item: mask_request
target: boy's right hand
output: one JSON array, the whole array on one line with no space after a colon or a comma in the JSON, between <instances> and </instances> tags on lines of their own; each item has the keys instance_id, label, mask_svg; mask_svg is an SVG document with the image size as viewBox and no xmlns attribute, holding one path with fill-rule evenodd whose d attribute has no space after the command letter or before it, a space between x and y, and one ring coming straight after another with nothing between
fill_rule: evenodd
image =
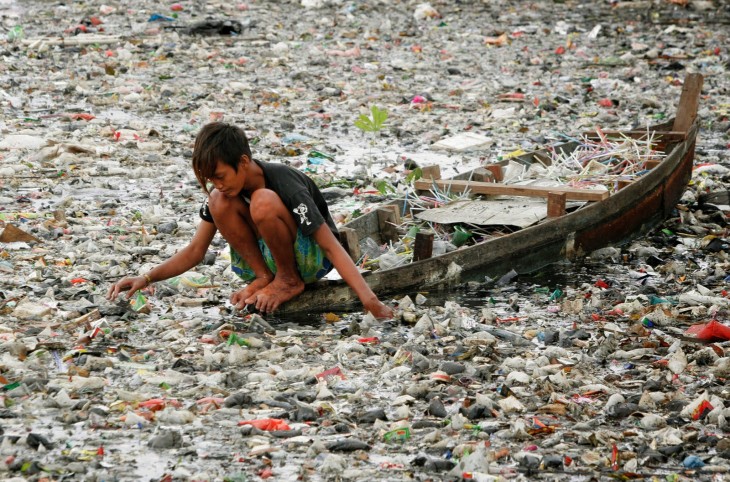
<instances>
[{"instance_id":1,"label":"boy's right hand","mask_svg":"<svg viewBox=\"0 0 730 482\"><path fill-rule=\"evenodd\" d=\"M372 302L370 302L364 306L365 311L371 313L376 319L380 320L393 319L394 317L394 310L380 301L376 299Z\"/></svg>"},{"instance_id":2,"label":"boy's right hand","mask_svg":"<svg viewBox=\"0 0 730 482\"><path fill-rule=\"evenodd\" d=\"M125 277L110 287L107 294L107 300L114 300L122 291L128 291L126 298L128 300L139 290L143 289L148 286L148 282L144 276L136 276L132 277Z\"/></svg>"}]
</instances>

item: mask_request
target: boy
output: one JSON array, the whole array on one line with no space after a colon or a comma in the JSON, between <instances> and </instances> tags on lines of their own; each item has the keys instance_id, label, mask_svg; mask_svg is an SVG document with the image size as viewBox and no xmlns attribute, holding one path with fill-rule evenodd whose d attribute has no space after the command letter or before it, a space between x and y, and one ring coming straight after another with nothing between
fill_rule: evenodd
<instances>
[{"instance_id":1,"label":"boy","mask_svg":"<svg viewBox=\"0 0 730 482\"><path fill-rule=\"evenodd\" d=\"M164 280L183 273L201 262L215 234L219 230L230 246L232 270L249 284L231 295L231 301L239 310L250 303L262 312L273 312L283 303L297 296L305 289L305 285L322 277L334 267L358 296L365 309L378 318L390 318L394 315L391 309L378 300L338 240L338 233L321 193L312 180L302 172L282 164L266 163L253 160L246 135L239 127L216 121L203 127L195 139L192 166L199 183L208 196L200 210L201 222L189 244L173 256L144 275L124 278L110 287L106 298L113 299L122 291L128 291L127 300L137 291L156 281Z\"/></svg>"}]
</instances>

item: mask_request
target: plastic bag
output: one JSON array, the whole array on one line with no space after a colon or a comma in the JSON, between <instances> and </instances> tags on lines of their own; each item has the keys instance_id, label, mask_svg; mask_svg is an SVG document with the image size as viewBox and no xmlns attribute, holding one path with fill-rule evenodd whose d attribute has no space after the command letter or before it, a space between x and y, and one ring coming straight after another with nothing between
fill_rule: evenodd
<instances>
[{"instance_id":1,"label":"plastic bag","mask_svg":"<svg viewBox=\"0 0 730 482\"><path fill-rule=\"evenodd\" d=\"M287 430L291 430L290 426L282 419L266 418L267 419L250 420L242 421L238 423L239 426L250 425L255 427L260 430L268 431Z\"/></svg>"}]
</instances>

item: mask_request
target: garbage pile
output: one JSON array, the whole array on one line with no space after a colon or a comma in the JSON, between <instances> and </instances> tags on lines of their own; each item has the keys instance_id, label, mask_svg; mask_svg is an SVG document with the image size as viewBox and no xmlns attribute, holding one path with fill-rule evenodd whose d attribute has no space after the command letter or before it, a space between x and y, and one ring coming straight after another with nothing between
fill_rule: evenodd
<instances>
[{"instance_id":1,"label":"garbage pile","mask_svg":"<svg viewBox=\"0 0 730 482\"><path fill-rule=\"evenodd\" d=\"M305 0L298 2L44 2L1 1L0 128L0 472L4 480L350 480L383 479L450 480L605 479L724 480L730 468L728 240L728 6L719 1L585 2L400 2ZM245 127L257 159L291 164L318 180L341 223L402 189L414 167L437 163L447 176L584 130L638 128L672 117L686 72L705 75L694 176L676 212L657 230L629 245L599 250L580 264L561 264L533 275L470 282L454 293L405 293L391 299L398 316L384 323L361 313L302 314L303 320L236 312L226 300L238 284L229 269L225 241L217 237L203 263L187 274L155 285L131 301L104 299L109 285L123 276L145 272L186 245L197 225L202 193L189 167L194 137L200 126L219 119Z\"/></svg>"}]
</instances>

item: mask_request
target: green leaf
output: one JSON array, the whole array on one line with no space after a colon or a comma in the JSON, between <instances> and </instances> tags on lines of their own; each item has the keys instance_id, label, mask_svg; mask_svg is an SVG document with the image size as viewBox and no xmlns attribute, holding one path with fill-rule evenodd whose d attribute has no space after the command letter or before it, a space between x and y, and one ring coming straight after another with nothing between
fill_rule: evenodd
<instances>
[{"instance_id":1,"label":"green leaf","mask_svg":"<svg viewBox=\"0 0 730 482\"><path fill-rule=\"evenodd\" d=\"M365 132L377 132L382 129L388 117L387 110L381 109L374 105L371 108L371 117L361 114L354 123L355 126Z\"/></svg>"},{"instance_id":2,"label":"green leaf","mask_svg":"<svg viewBox=\"0 0 730 482\"><path fill-rule=\"evenodd\" d=\"M377 106L373 105L371 109L372 116L375 127L378 130L382 129L383 126L388 117L388 112L384 109L380 110Z\"/></svg>"},{"instance_id":3,"label":"green leaf","mask_svg":"<svg viewBox=\"0 0 730 482\"><path fill-rule=\"evenodd\" d=\"M379 180L379 181L375 183L375 188L379 191L381 195L386 195L389 189L392 190L392 186L391 186L384 180Z\"/></svg>"},{"instance_id":4,"label":"green leaf","mask_svg":"<svg viewBox=\"0 0 730 482\"><path fill-rule=\"evenodd\" d=\"M355 126L365 132L375 132L375 127L373 123L370 118L369 118L363 114L361 114L354 124Z\"/></svg>"},{"instance_id":5,"label":"green leaf","mask_svg":"<svg viewBox=\"0 0 730 482\"><path fill-rule=\"evenodd\" d=\"M417 180L422 178L423 174L422 170L420 167L413 170L408 174L406 178L406 182L411 183Z\"/></svg>"}]
</instances>

